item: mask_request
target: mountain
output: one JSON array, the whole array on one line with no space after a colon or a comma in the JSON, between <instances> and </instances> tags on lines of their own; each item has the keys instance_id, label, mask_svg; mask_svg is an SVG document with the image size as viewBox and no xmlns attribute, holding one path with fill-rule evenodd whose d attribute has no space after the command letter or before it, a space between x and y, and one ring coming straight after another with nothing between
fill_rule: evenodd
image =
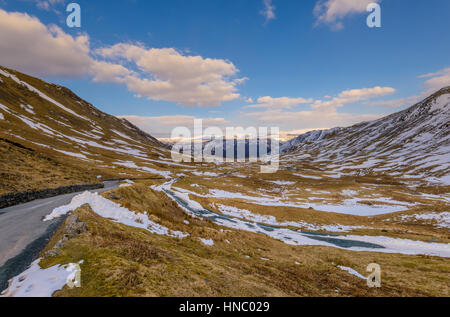
<instances>
[{"instance_id":1,"label":"mountain","mask_svg":"<svg viewBox=\"0 0 450 317\"><path fill-rule=\"evenodd\" d=\"M133 177L163 177L168 175L170 164L168 147L126 120L109 115L99 110L76 95L70 90L0 66L0 175L2 179L0 186L0 194L49 188L77 184L85 184L99 183L99 179Z\"/></svg>"},{"instance_id":2,"label":"mountain","mask_svg":"<svg viewBox=\"0 0 450 317\"><path fill-rule=\"evenodd\" d=\"M353 171L357 173L369 173L426 177L432 180L438 180L449 183L450 155L450 86L442 89L420 102L405 110L374 121L362 123L346 128L337 128L321 131L312 131L297 137L282 145L281 151L288 154L289 158L293 160L300 159L318 162L326 162L328 167L338 172L343 171Z\"/></svg>"}]
</instances>

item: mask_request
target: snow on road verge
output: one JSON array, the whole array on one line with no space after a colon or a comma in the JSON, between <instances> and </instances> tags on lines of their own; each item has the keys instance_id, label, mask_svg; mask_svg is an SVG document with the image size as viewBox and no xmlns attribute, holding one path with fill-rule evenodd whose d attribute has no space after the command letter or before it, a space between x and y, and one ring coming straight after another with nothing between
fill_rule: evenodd
<instances>
[{"instance_id":1,"label":"snow on road verge","mask_svg":"<svg viewBox=\"0 0 450 317\"><path fill-rule=\"evenodd\" d=\"M64 286L70 282L74 282L77 270L82 262L76 264L72 263L65 265L57 265L44 270L39 266L40 258L30 265L28 269L19 275L10 280L9 288L3 292L0 297L51 297L56 291L61 290Z\"/></svg>"},{"instance_id":2,"label":"snow on road verge","mask_svg":"<svg viewBox=\"0 0 450 317\"><path fill-rule=\"evenodd\" d=\"M160 235L165 235L176 238L184 238L190 235L179 231L174 231L170 230L166 227L151 221L146 214L136 213L125 208L95 193L87 192L87 191L74 197L70 204L53 209L53 212L45 217L43 221L49 221L62 216L86 204L90 205L91 209L97 214L104 218L112 219L114 221L128 226L145 229L152 233Z\"/></svg>"},{"instance_id":3,"label":"snow on road verge","mask_svg":"<svg viewBox=\"0 0 450 317\"><path fill-rule=\"evenodd\" d=\"M131 180L128 180L128 179L124 181L124 183L119 185L119 188L129 187L133 185L135 183Z\"/></svg>"}]
</instances>

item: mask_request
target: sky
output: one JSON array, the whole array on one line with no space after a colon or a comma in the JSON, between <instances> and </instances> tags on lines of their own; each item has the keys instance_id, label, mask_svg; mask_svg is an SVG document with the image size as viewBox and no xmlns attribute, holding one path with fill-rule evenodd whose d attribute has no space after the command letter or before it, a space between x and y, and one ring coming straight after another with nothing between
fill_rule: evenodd
<instances>
[{"instance_id":1,"label":"sky","mask_svg":"<svg viewBox=\"0 0 450 317\"><path fill-rule=\"evenodd\" d=\"M284 136L292 136L311 130L346 126L380 117L404 109L450 83L450 42L447 35L450 30L450 1L446 0L238 0L130 0L98 1L78 0L81 10L81 28L70 28L66 22L66 7L72 1L58 0L0 0L0 64L67 87L102 111L125 118L156 137L169 138L173 128L180 126L192 127L195 118L204 120L204 126L279 127ZM379 3L381 11L381 27L369 28L366 21L370 13L366 11L368 3Z\"/></svg>"}]
</instances>

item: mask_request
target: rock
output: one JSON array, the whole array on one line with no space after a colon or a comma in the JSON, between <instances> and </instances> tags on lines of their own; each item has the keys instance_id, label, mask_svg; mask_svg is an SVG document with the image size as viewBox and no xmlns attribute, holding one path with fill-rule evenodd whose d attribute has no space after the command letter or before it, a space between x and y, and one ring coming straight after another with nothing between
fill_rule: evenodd
<instances>
[{"instance_id":1,"label":"rock","mask_svg":"<svg viewBox=\"0 0 450 317\"><path fill-rule=\"evenodd\" d=\"M79 234L80 234L84 233L88 231L87 224L83 222L80 221L78 216L72 214L67 217L66 222L64 229L64 234L68 236L66 237L69 239Z\"/></svg>"},{"instance_id":2,"label":"rock","mask_svg":"<svg viewBox=\"0 0 450 317\"><path fill-rule=\"evenodd\" d=\"M70 238L66 235L64 235L64 237L55 244L54 248L57 249L58 249L62 248L69 239Z\"/></svg>"},{"instance_id":3,"label":"rock","mask_svg":"<svg viewBox=\"0 0 450 317\"><path fill-rule=\"evenodd\" d=\"M52 250L46 252L43 257L45 259L47 258L59 256L61 253L60 251L56 249L52 249Z\"/></svg>"},{"instance_id":4,"label":"rock","mask_svg":"<svg viewBox=\"0 0 450 317\"><path fill-rule=\"evenodd\" d=\"M108 195L108 198L111 200L120 200L121 198L121 197L115 194L111 193Z\"/></svg>"},{"instance_id":5,"label":"rock","mask_svg":"<svg viewBox=\"0 0 450 317\"><path fill-rule=\"evenodd\" d=\"M44 258L54 257L60 255L61 253L60 249L66 244L69 240L77 235L87 232L88 228L86 223L80 221L78 216L71 214L66 219L63 231L63 237L57 242L52 250L48 251L44 254Z\"/></svg>"}]
</instances>

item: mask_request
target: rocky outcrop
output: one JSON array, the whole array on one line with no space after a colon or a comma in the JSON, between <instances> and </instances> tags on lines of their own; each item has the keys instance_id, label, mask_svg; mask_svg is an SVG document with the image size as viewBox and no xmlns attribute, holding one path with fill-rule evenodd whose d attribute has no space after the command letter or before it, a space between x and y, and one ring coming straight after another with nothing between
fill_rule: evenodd
<instances>
[{"instance_id":1,"label":"rocky outcrop","mask_svg":"<svg viewBox=\"0 0 450 317\"><path fill-rule=\"evenodd\" d=\"M63 226L63 237L55 245L52 249L48 251L44 254L44 258L54 257L61 254L60 250L69 240L78 235L87 232L88 228L86 223L79 220L79 217L73 214L72 214L67 217Z\"/></svg>"}]
</instances>

